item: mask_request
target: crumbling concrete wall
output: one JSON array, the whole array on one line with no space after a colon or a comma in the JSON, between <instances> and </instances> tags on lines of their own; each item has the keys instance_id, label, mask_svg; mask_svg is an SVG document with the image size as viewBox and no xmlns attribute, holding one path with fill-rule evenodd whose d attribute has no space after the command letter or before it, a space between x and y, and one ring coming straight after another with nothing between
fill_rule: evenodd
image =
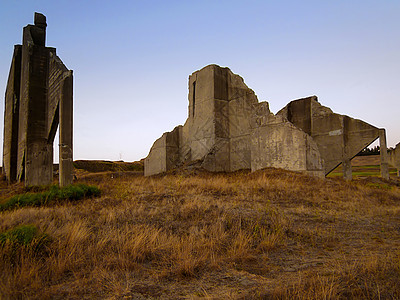
<instances>
[{"instance_id":1,"label":"crumbling concrete wall","mask_svg":"<svg viewBox=\"0 0 400 300\"><path fill-rule=\"evenodd\" d=\"M258 103L255 93L247 87L241 77L232 73L228 68L222 68L216 65L210 65L194 73L189 78L189 112L188 119L185 125L189 128L183 130L184 137L182 145L189 153L186 158L182 157L182 161L202 160L202 166L206 169L212 171L233 171L241 169L249 169L251 157L250 152L250 124L251 116Z\"/></svg>"},{"instance_id":2,"label":"crumbling concrete wall","mask_svg":"<svg viewBox=\"0 0 400 300\"><path fill-rule=\"evenodd\" d=\"M384 131L363 121L339 114L333 113L332 110L320 104L316 96L300 99L290 102L287 106L277 113L278 116L282 116L309 135L310 135L317 145L324 163L325 176L328 174L340 164L343 163L345 177L351 180L351 167L350 160L379 137L381 142L382 153L385 153L386 145L386 139ZM387 158L382 157L383 177L388 177L387 162Z\"/></svg>"},{"instance_id":3,"label":"crumbling concrete wall","mask_svg":"<svg viewBox=\"0 0 400 300\"><path fill-rule=\"evenodd\" d=\"M250 169L255 170L267 167L279 167L298 171L311 172L315 174L322 172L322 165L318 153L311 151L309 155L307 150L316 148L311 139L306 137L303 131L282 118L274 116L269 110L268 103L264 102L259 103L254 91L248 88L241 77L233 73L227 68L222 68L216 65L209 65L189 76L189 101L188 118L183 127L179 127L179 134L170 133L166 133L154 143L148 156L145 160L145 176L164 172L183 164L197 162L205 169L211 171L234 171L242 169ZM170 134L180 138L171 145L165 142ZM282 142L287 142L282 144L285 152L276 153L276 146ZM277 143L266 143L265 137L275 138ZM294 159L305 163L292 164ZM276 130L272 133L269 129L275 126ZM270 154L277 153L274 159ZM280 142L278 140L278 136L282 137ZM302 139L302 143L297 142ZM303 161L300 157L304 157Z\"/></svg>"},{"instance_id":4,"label":"crumbling concrete wall","mask_svg":"<svg viewBox=\"0 0 400 300\"><path fill-rule=\"evenodd\" d=\"M389 161L390 165L391 165L397 169L397 176L400 176L400 143L398 143L395 148L390 150L388 153L389 157Z\"/></svg>"},{"instance_id":5,"label":"crumbling concrete wall","mask_svg":"<svg viewBox=\"0 0 400 300\"><path fill-rule=\"evenodd\" d=\"M341 163L344 165L344 177L351 180L351 159L376 139L380 138L381 148L381 173L383 178L388 178L388 173L385 131L362 121L334 113L328 108L321 105L315 96L292 101L276 115L271 114L267 101L259 103L254 92L248 88L241 77L233 73L227 68L222 68L216 65L209 65L189 76L189 97L188 118L184 125L175 128L173 132L166 133L154 143L145 162L145 176L161 173L185 164L196 163L205 169L211 171L233 171L243 169L257 170L268 167L283 168L323 177Z\"/></svg>"},{"instance_id":6,"label":"crumbling concrete wall","mask_svg":"<svg viewBox=\"0 0 400 300\"><path fill-rule=\"evenodd\" d=\"M60 182L62 186L72 183L73 162L72 157L72 119L73 113L72 109L73 101L72 71L68 70L58 57L54 48L45 47L46 31L46 16L35 12L35 25L27 25L23 30L23 44L15 46L6 92L5 102L3 154L3 171L7 179L11 182L16 180L25 182L25 186L46 185L52 183L53 173L53 144L58 125L60 124Z\"/></svg>"},{"instance_id":7,"label":"crumbling concrete wall","mask_svg":"<svg viewBox=\"0 0 400 300\"><path fill-rule=\"evenodd\" d=\"M154 143L147 158L145 160L145 176L148 176L160 173L165 172L174 168L180 163L180 147L179 149L181 130L182 132L182 126L178 126L171 132L166 132L158 139Z\"/></svg>"},{"instance_id":8,"label":"crumbling concrete wall","mask_svg":"<svg viewBox=\"0 0 400 300\"><path fill-rule=\"evenodd\" d=\"M251 170L254 171L269 167L281 168L286 170L301 171L308 174L320 177L324 177L323 164L317 145L309 135L296 127L285 119L279 116L274 116L269 118L264 122L254 128L252 132L251 149L252 158L251 163Z\"/></svg>"}]
</instances>

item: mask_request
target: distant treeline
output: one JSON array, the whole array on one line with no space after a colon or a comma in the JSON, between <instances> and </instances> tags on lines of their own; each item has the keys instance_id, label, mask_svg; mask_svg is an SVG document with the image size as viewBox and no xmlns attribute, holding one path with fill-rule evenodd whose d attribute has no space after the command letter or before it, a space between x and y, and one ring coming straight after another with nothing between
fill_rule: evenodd
<instances>
[{"instance_id":1,"label":"distant treeline","mask_svg":"<svg viewBox=\"0 0 400 300\"><path fill-rule=\"evenodd\" d=\"M380 147L378 146L374 146L376 147L368 148L368 147L364 149L360 152L359 151L358 156L365 156L372 155L376 155L380 154Z\"/></svg>"}]
</instances>

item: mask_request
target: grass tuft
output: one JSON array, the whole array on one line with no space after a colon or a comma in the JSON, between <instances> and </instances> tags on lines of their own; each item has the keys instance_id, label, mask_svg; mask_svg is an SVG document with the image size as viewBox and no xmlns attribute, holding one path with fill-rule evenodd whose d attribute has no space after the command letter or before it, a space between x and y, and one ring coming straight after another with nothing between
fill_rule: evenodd
<instances>
[{"instance_id":1,"label":"grass tuft","mask_svg":"<svg viewBox=\"0 0 400 300\"><path fill-rule=\"evenodd\" d=\"M33 225L21 225L14 228L8 230L4 232L0 233L0 246L15 250L21 247L28 247L37 250L41 249L52 240L48 235L44 233L40 233L37 227Z\"/></svg>"},{"instance_id":2,"label":"grass tuft","mask_svg":"<svg viewBox=\"0 0 400 300\"><path fill-rule=\"evenodd\" d=\"M40 206L45 205L53 201L67 200L71 201L75 200L79 200L86 197L97 197L101 195L100 189L94 186L90 186L83 184L79 184L77 185L71 185L61 188L57 186L52 186L46 191L34 193L31 192L19 195L16 195L12 197L0 204L0 211L8 210L17 208L21 207L32 206Z\"/></svg>"}]
</instances>

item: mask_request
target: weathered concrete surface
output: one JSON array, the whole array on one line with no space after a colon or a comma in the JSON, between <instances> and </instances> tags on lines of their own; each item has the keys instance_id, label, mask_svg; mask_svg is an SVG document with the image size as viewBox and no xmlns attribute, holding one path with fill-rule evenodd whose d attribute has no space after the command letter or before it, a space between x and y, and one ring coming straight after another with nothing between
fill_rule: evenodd
<instances>
[{"instance_id":1,"label":"weathered concrete surface","mask_svg":"<svg viewBox=\"0 0 400 300\"><path fill-rule=\"evenodd\" d=\"M189 76L189 101L188 118L183 127L179 127L179 134L174 134L178 139L172 146L166 143L166 139L173 133L166 133L154 143L148 156L145 160L145 176L164 172L181 165L198 161L204 169L211 171L223 171L227 172L243 169L250 169L255 170L267 167L279 167L291 170L310 172L314 174L322 173L322 164L318 153L311 150L307 155L307 150L316 148L311 139L303 132L282 118L275 117L269 110L268 103L264 102L259 103L254 91L248 88L241 77L233 73L227 68L222 68L216 65L209 65ZM276 146L280 143L285 150L284 154L276 151ZM267 143L266 137L281 139L275 143ZM297 159L297 163L292 162Z\"/></svg>"},{"instance_id":2,"label":"weathered concrete surface","mask_svg":"<svg viewBox=\"0 0 400 300\"><path fill-rule=\"evenodd\" d=\"M206 169L212 171L234 171L239 169L250 168L250 121L253 110L258 103L255 93L245 85L241 77L232 73L228 68L224 68L214 65L210 65L192 74L189 78L189 116L187 122L188 130L183 130L184 134L189 134L183 138L188 142L189 160L203 160L202 166Z\"/></svg>"},{"instance_id":3,"label":"weathered concrete surface","mask_svg":"<svg viewBox=\"0 0 400 300\"><path fill-rule=\"evenodd\" d=\"M386 149L386 140L385 131L362 121L334 113L328 108L321 105L315 96L292 101L276 115L271 114L267 102L259 103L254 92L246 86L242 78L229 70L215 65L209 65L189 76L189 101L188 118L184 125L175 128L173 132L168 132L155 142L145 162L145 176L164 172L182 165L196 162L209 171L233 171L243 169L257 170L268 167L274 167L303 172L317 176L325 176L342 162L344 169L344 177L351 180L351 159L379 137L382 149ZM388 177L387 156L384 150L381 159L381 173L384 178Z\"/></svg>"},{"instance_id":4,"label":"weathered concrete surface","mask_svg":"<svg viewBox=\"0 0 400 300\"><path fill-rule=\"evenodd\" d=\"M4 151L3 158L4 173L9 181L25 181L25 186L46 185L52 183L53 167L53 142L60 119L60 144L64 146L60 151L60 185L72 184L72 71L68 70L57 56L54 48L45 47L46 31L46 17L41 14L35 13L35 25L27 25L23 30L23 44L15 46L14 56L11 67L9 80L7 85L5 107L5 121L4 125L5 135L3 146Z\"/></svg>"},{"instance_id":5,"label":"weathered concrete surface","mask_svg":"<svg viewBox=\"0 0 400 300\"><path fill-rule=\"evenodd\" d=\"M18 144L19 109L20 101L20 92L21 70L21 59L22 49L21 45L14 46L14 51L9 75L6 89L5 100L4 123L4 132L3 139L4 137L3 150L3 164L2 173L11 181L15 181L17 177L17 166Z\"/></svg>"},{"instance_id":6,"label":"weathered concrete surface","mask_svg":"<svg viewBox=\"0 0 400 300\"><path fill-rule=\"evenodd\" d=\"M40 27L33 25L27 25L23 30L22 60L21 81L21 89L18 148L18 170L17 177L20 181L24 179L26 186L51 184L52 179L53 146L47 142L47 83L49 59L49 49L44 47L45 35L45 28Z\"/></svg>"},{"instance_id":7,"label":"weathered concrete surface","mask_svg":"<svg viewBox=\"0 0 400 300\"><path fill-rule=\"evenodd\" d=\"M324 177L323 165L317 145L310 136L283 118L278 116L268 117L268 121L254 128L252 132L251 149L252 158L251 163L251 170L253 171L269 167L281 168L296 171L301 171L314 176Z\"/></svg>"},{"instance_id":8,"label":"weathered concrete surface","mask_svg":"<svg viewBox=\"0 0 400 300\"><path fill-rule=\"evenodd\" d=\"M400 143L398 143L394 149L390 149L390 150L388 153L388 160L390 164L391 165L396 168L397 168L397 176L400 176Z\"/></svg>"},{"instance_id":9,"label":"weathered concrete surface","mask_svg":"<svg viewBox=\"0 0 400 300\"><path fill-rule=\"evenodd\" d=\"M63 72L63 77L62 84L59 89L61 90L61 98L59 102L60 109L59 110L60 127L59 138L59 182L60 186L65 186L72 184L73 178L73 115L73 80L72 71L68 70Z\"/></svg>"},{"instance_id":10,"label":"weathered concrete surface","mask_svg":"<svg viewBox=\"0 0 400 300\"><path fill-rule=\"evenodd\" d=\"M343 163L344 175L345 179L351 179L351 159L378 138L385 144L381 146L386 148L386 139L384 131L363 121L346 116L334 113L328 108L321 105L316 96L291 101L287 106L276 114L282 116L311 136L317 145L322 158L324 162L325 175L327 175L341 163ZM384 166L386 160L383 153L382 162L383 170L382 175L385 179L388 175Z\"/></svg>"},{"instance_id":11,"label":"weathered concrete surface","mask_svg":"<svg viewBox=\"0 0 400 300\"><path fill-rule=\"evenodd\" d=\"M145 167L145 176L148 176L160 173L165 172L176 167L179 163L179 144L182 126L178 126L171 132L167 132L162 135L159 139L155 141L150 151L149 156L145 159L144 163Z\"/></svg>"},{"instance_id":12,"label":"weathered concrete surface","mask_svg":"<svg viewBox=\"0 0 400 300\"><path fill-rule=\"evenodd\" d=\"M386 134L385 129L381 129L379 130L380 150L380 157L381 161L380 168L381 177L387 180L389 179L389 175L388 156L387 145L386 138Z\"/></svg>"}]
</instances>

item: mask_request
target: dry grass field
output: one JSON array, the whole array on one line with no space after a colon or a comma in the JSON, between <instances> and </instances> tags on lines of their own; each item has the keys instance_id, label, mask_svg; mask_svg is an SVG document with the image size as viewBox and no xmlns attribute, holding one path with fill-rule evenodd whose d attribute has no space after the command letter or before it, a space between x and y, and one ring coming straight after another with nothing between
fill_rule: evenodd
<instances>
[{"instance_id":1,"label":"dry grass field","mask_svg":"<svg viewBox=\"0 0 400 300\"><path fill-rule=\"evenodd\" d=\"M71 202L66 201L41 207L27 207L0 212L0 234L22 225L32 225L39 231L31 243L21 244L0 241L0 299L349 299L400 299L400 181L396 178L386 182L375 176L346 182L339 178L320 179L282 170L267 169L253 173L213 174L199 171L170 173L164 176L146 178L139 172L103 172L99 173L79 172L77 182L95 185L101 189L102 196ZM25 191L21 185L8 186L1 181L0 203L12 195Z\"/></svg>"}]
</instances>

